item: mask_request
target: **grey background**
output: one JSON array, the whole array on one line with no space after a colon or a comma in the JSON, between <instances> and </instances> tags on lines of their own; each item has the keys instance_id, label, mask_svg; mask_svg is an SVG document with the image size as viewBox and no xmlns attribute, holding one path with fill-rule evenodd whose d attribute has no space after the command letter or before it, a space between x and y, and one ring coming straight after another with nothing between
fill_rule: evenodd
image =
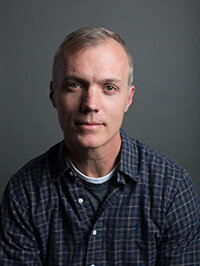
<instances>
[{"instance_id":1,"label":"grey background","mask_svg":"<svg viewBox=\"0 0 200 266\"><path fill-rule=\"evenodd\" d=\"M48 98L52 58L58 45L68 33L82 26L103 26L116 32L125 40L134 58L135 64L135 82L136 90L134 103L125 118L124 127L130 135L135 137L152 147L173 158L188 170L199 192L200 188L199 172L200 142L199 102L200 90L200 0L131 0L127 1L117 0L113 1L77 0L69 1L65 0L53 1L8 0L0 2L0 55L1 61L0 66L1 102L0 106L1 138L0 161L1 165L0 178L0 197L11 175L32 158L46 151L49 147L62 139L62 133L58 125L56 112L52 107Z\"/></svg>"}]
</instances>

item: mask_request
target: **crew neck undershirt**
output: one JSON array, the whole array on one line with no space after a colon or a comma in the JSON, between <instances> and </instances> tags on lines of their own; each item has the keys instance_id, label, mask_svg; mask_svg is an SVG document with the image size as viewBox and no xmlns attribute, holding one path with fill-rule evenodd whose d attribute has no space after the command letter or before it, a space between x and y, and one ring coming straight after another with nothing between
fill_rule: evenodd
<instances>
[{"instance_id":1,"label":"crew neck undershirt","mask_svg":"<svg viewBox=\"0 0 200 266\"><path fill-rule=\"evenodd\" d=\"M105 199L106 197L112 182L114 176L117 170L118 165L115 166L107 175L100 177L89 177L84 174L77 169L70 160L70 163L76 175L81 179L88 199L95 215L98 210Z\"/></svg>"},{"instance_id":2,"label":"crew neck undershirt","mask_svg":"<svg viewBox=\"0 0 200 266\"><path fill-rule=\"evenodd\" d=\"M70 163L73 168L73 169L78 176L83 180L89 183L96 184L102 184L106 182L112 178L112 177L115 173L118 166L118 163L107 175L100 177L90 177L86 175L77 169L71 161L70 159Z\"/></svg>"}]
</instances>

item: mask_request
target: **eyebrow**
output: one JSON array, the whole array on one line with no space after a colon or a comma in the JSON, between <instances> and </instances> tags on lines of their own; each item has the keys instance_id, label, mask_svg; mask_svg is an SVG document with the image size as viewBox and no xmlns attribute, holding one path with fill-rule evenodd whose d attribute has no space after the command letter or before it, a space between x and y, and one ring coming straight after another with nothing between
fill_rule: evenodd
<instances>
[{"instance_id":1,"label":"eyebrow","mask_svg":"<svg viewBox=\"0 0 200 266\"><path fill-rule=\"evenodd\" d=\"M72 75L67 75L66 77L65 75L64 82L65 83L69 81L69 80L73 80L79 82L79 83L87 85L88 83L86 80L78 76Z\"/></svg>"},{"instance_id":2,"label":"eyebrow","mask_svg":"<svg viewBox=\"0 0 200 266\"><path fill-rule=\"evenodd\" d=\"M123 82L121 80L113 78L114 79L105 79L100 81L100 83L112 83L123 84Z\"/></svg>"},{"instance_id":3,"label":"eyebrow","mask_svg":"<svg viewBox=\"0 0 200 266\"><path fill-rule=\"evenodd\" d=\"M89 84L89 82L83 78L80 77L75 75L67 75L66 77L65 75L64 82L66 82L70 80L74 80L83 84ZM123 83L123 81L119 79L115 78L106 78L108 79L104 79L97 81L98 84L102 84L111 83L122 85Z\"/></svg>"}]
</instances>

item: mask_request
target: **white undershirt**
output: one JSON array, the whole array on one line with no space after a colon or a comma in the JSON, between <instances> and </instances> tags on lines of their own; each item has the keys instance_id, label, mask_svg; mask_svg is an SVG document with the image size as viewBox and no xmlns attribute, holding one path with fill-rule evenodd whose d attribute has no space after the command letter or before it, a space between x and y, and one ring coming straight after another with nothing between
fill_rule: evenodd
<instances>
[{"instance_id":1,"label":"white undershirt","mask_svg":"<svg viewBox=\"0 0 200 266\"><path fill-rule=\"evenodd\" d=\"M84 174L77 169L71 161L70 162L70 163L73 168L75 172L80 178L89 183L96 184L100 184L104 183L112 178L115 173L118 166L118 163L107 175L100 177L89 177Z\"/></svg>"}]
</instances>

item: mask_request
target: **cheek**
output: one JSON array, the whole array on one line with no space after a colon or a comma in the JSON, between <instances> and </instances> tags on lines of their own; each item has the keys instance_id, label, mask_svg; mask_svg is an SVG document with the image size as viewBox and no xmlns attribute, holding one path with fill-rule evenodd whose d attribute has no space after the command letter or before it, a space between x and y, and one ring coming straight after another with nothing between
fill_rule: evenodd
<instances>
[{"instance_id":1,"label":"cheek","mask_svg":"<svg viewBox=\"0 0 200 266\"><path fill-rule=\"evenodd\" d=\"M57 109L59 121L62 129L66 128L66 126L70 124L70 120L72 116L72 112L70 104L69 105L67 101L65 101L61 100L57 106Z\"/></svg>"},{"instance_id":2,"label":"cheek","mask_svg":"<svg viewBox=\"0 0 200 266\"><path fill-rule=\"evenodd\" d=\"M123 117L125 112L127 101L128 100L123 99L125 100L121 101L123 100L117 101L112 102L112 101L107 104L107 110L110 115L110 116L118 118Z\"/></svg>"},{"instance_id":3,"label":"cheek","mask_svg":"<svg viewBox=\"0 0 200 266\"><path fill-rule=\"evenodd\" d=\"M69 95L65 95L61 97L59 103L59 112L64 114L67 115L71 113L71 114L75 112L76 112L76 111L79 107L79 97L70 97Z\"/></svg>"},{"instance_id":4,"label":"cheek","mask_svg":"<svg viewBox=\"0 0 200 266\"><path fill-rule=\"evenodd\" d=\"M124 105L122 106L116 106L114 107L110 106L109 111L107 114L107 117L110 122L110 125L114 126L112 127L117 127L117 128L121 127L122 122L124 115L124 111L125 107Z\"/></svg>"}]
</instances>

